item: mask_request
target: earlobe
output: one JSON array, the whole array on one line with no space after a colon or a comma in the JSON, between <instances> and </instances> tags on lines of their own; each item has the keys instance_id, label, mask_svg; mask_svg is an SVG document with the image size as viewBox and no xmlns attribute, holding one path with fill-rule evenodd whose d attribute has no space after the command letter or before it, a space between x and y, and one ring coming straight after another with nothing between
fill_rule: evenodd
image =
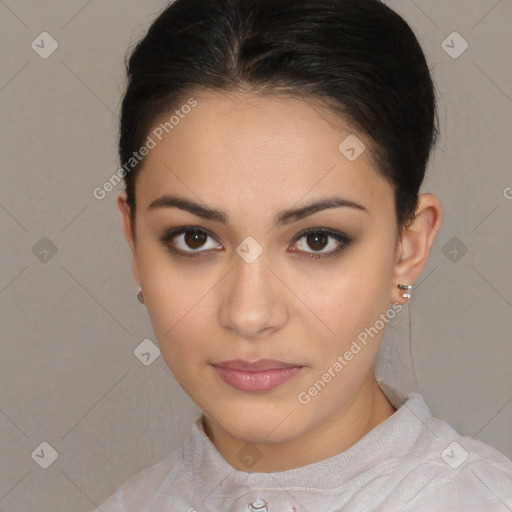
<instances>
[{"instance_id":1,"label":"earlobe","mask_svg":"<svg viewBox=\"0 0 512 512\"><path fill-rule=\"evenodd\" d=\"M440 228L442 220L442 204L434 194L424 194L419 196L415 219L402 232L398 246L394 275L392 297L393 302L403 302L403 290L398 289L397 284L413 285L423 269L426 263L436 236Z\"/></svg>"}]
</instances>

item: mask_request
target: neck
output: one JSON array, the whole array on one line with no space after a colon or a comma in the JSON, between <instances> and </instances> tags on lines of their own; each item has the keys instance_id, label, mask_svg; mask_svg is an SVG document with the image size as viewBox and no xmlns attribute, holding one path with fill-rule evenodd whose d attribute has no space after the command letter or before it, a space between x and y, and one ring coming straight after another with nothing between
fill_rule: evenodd
<instances>
[{"instance_id":1,"label":"neck","mask_svg":"<svg viewBox=\"0 0 512 512\"><path fill-rule=\"evenodd\" d=\"M237 455L246 442L233 438L217 423L203 415L202 419L205 432L222 456L234 469L247 472L278 472L300 467L317 462L336 455L344 451L354 444L374 428L388 418L396 411L376 382L373 372L371 370L352 401L342 410L323 424L306 432L299 437L280 444L253 444L261 454L261 458L255 465L249 468L240 461Z\"/></svg>"}]
</instances>

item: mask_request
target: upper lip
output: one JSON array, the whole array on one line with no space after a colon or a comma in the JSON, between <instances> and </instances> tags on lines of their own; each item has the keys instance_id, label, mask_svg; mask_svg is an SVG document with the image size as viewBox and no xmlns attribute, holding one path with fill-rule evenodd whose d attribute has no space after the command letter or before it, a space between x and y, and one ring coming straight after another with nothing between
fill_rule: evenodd
<instances>
[{"instance_id":1,"label":"upper lip","mask_svg":"<svg viewBox=\"0 0 512 512\"><path fill-rule=\"evenodd\" d=\"M232 360L217 363L213 363L213 366L237 370L250 371L261 371L287 368L302 367L302 365L292 363L288 363L271 359L262 359L252 362L250 362L240 359Z\"/></svg>"}]
</instances>

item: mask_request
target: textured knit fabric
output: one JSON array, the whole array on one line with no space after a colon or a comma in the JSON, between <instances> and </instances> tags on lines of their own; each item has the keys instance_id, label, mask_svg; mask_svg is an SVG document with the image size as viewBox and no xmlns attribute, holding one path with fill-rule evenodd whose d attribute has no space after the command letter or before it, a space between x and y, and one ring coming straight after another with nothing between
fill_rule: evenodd
<instances>
[{"instance_id":1,"label":"textured knit fabric","mask_svg":"<svg viewBox=\"0 0 512 512\"><path fill-rule=\"evenodd\" d=\"M327 459L302 467L276 473L251 473L235 470L225 461L205 433L200 418L193 425L184 445L159 463L134 475L99 507L102 512L310 512L438 512L512 512L512 461L491 446L472 438L460 435L445 421L434 418L420 394L412 393L407 396L378 379L379 385L395 408L395 413L342 453Z\"/></svg>"}]
</instances>

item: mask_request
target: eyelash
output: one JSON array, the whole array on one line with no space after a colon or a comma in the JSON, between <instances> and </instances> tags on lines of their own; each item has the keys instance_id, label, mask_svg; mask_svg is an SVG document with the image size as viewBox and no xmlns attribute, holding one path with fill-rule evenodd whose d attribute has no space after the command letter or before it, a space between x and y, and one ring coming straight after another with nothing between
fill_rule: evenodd
<instances>
[{"instance_id":1,"label":"eyelash","mask_svg":"<svg viewBox=\"0 0 512 512\"><path fill-rule=\"evenodd\" d=\"M323 228L310 228L297 235L293 241L295 243L311 234L320 234L336 239L340 244L337 248L327 253L306 253L307 255L301 257L312 259L323 259L333 257L349 246L353 242L350 238L339 232ZM204 233L218 242L215 237L206 230L202 228L194 227L181 227L170 230L159 239L167 248L171 252L180 256L189 257L194 257L201 256L210 251L183 251L173 246L171 240L182 234L189 232L195 232ZM298 253L302 251L292 251Z\"/></svg>"}]
</instances>

